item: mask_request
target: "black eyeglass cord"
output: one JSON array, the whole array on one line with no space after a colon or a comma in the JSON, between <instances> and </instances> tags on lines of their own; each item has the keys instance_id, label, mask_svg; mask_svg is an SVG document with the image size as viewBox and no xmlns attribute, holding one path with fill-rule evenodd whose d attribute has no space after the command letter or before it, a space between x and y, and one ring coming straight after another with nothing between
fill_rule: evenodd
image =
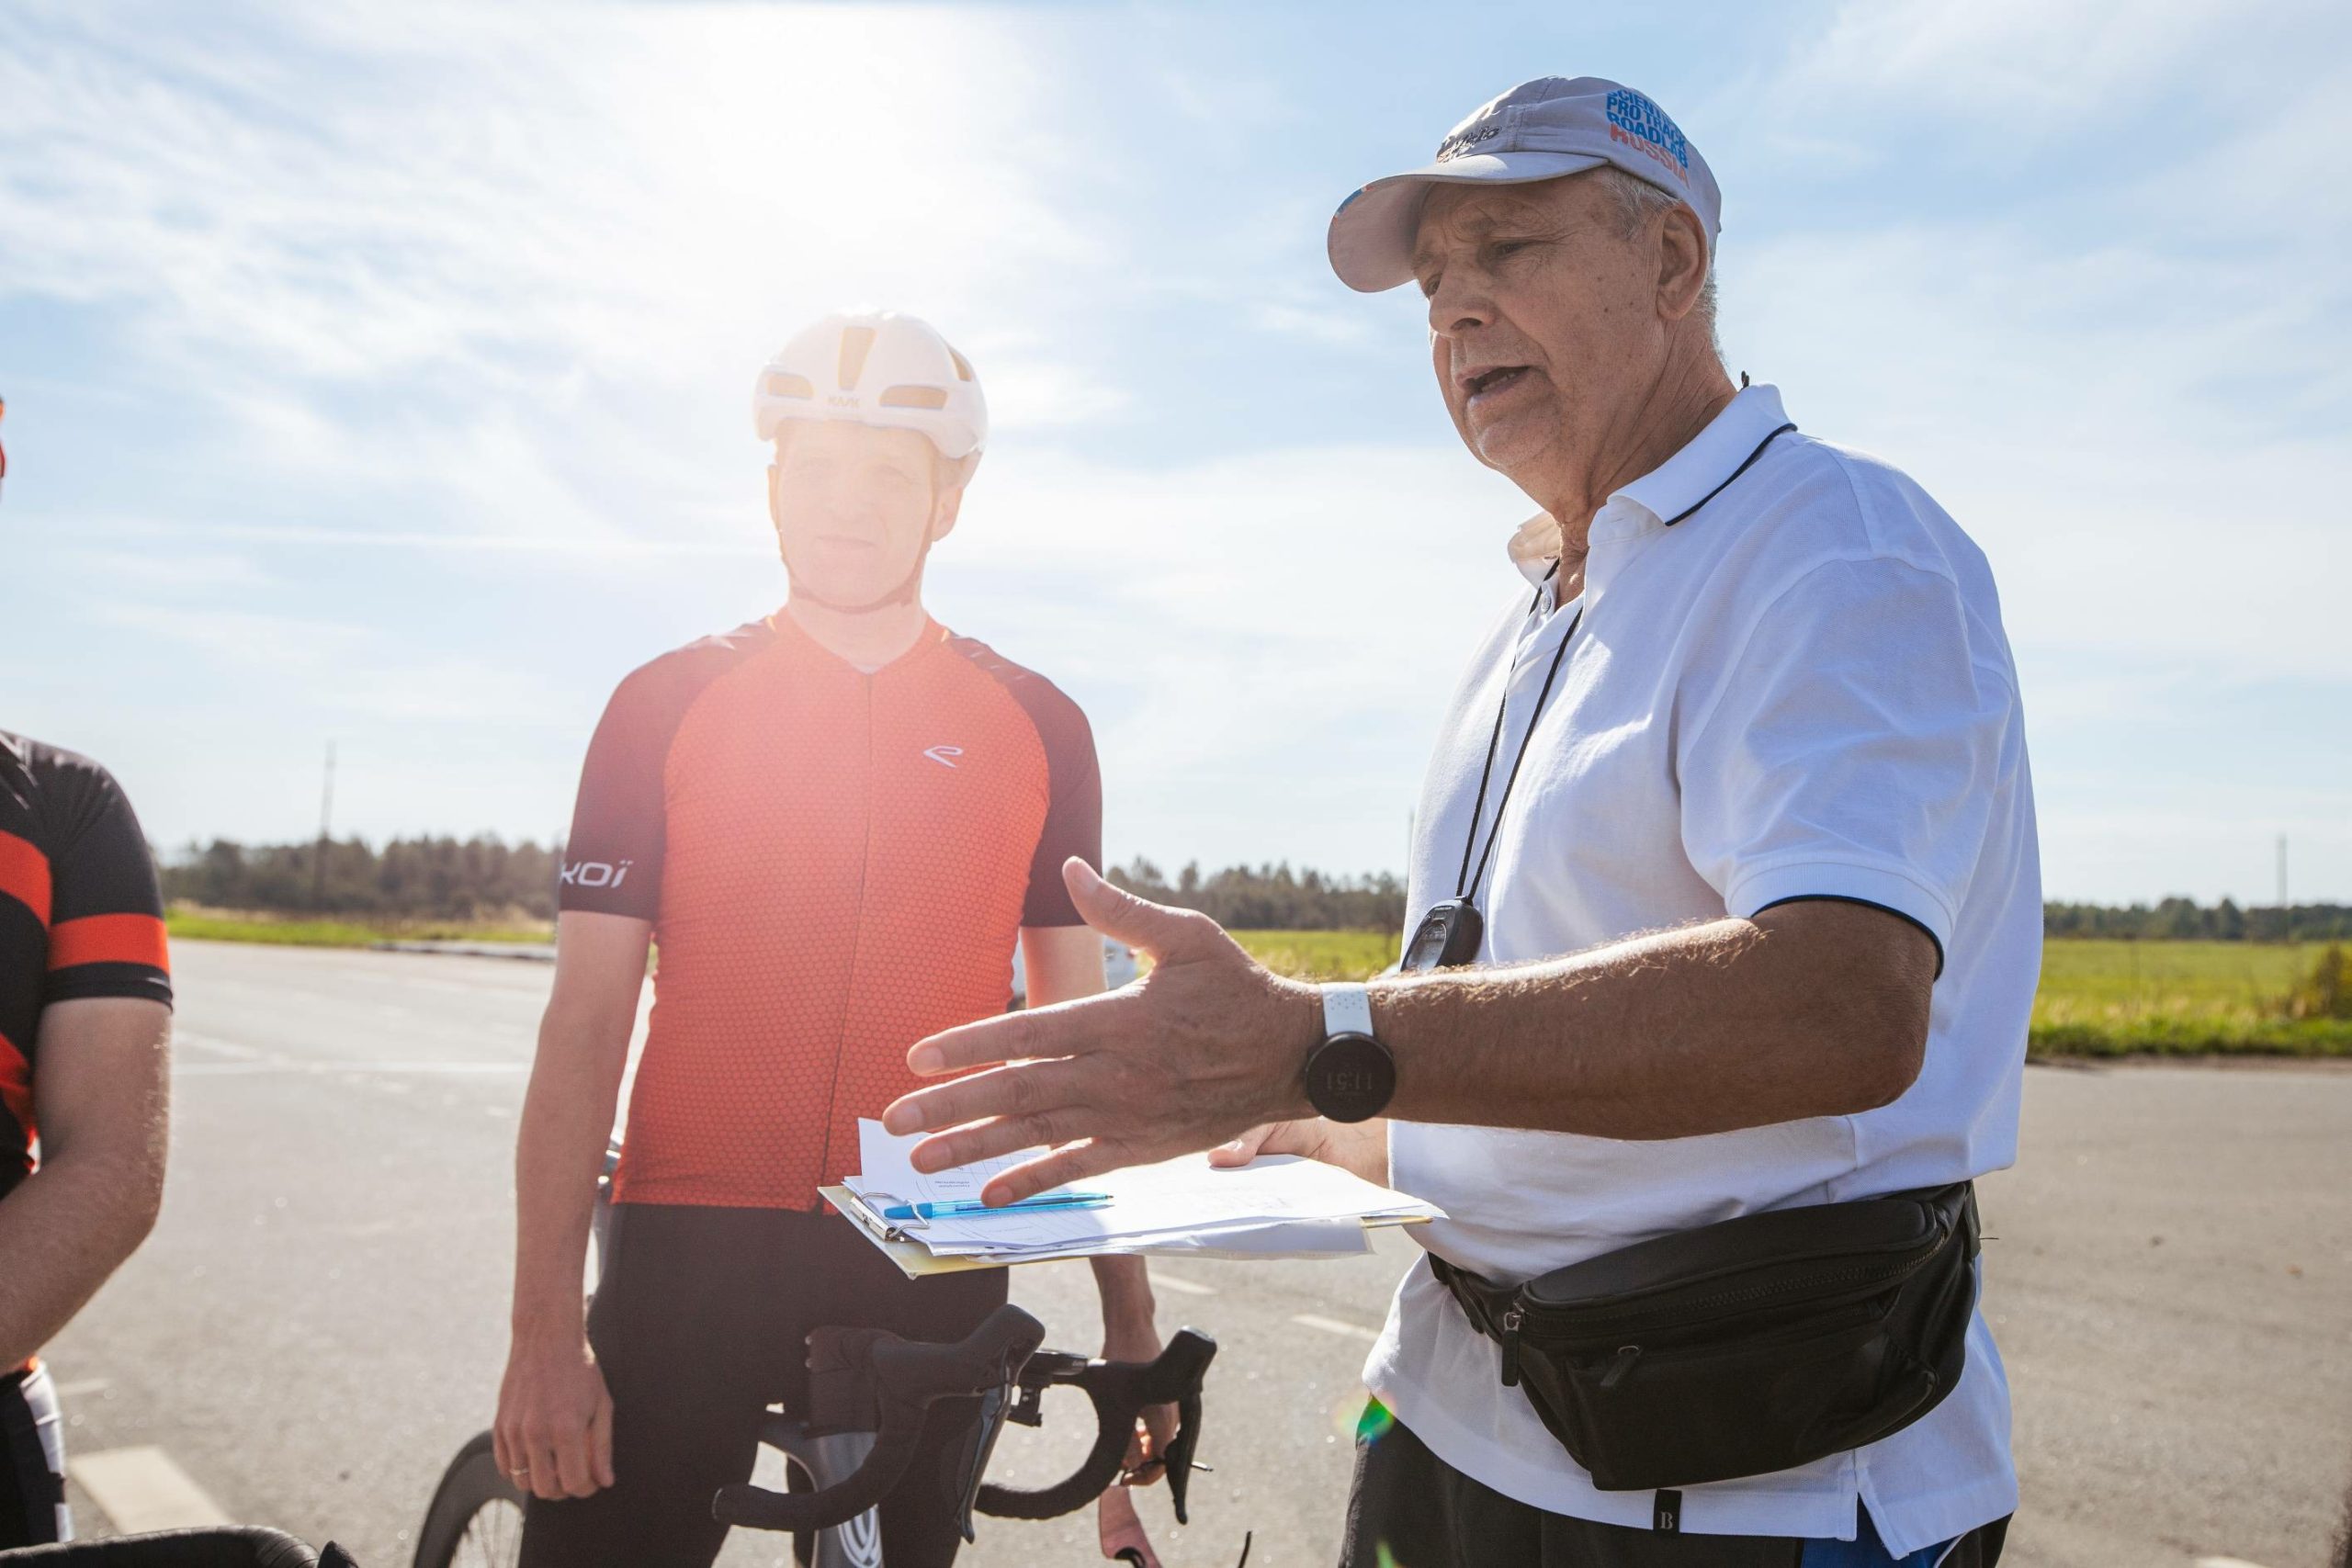
<instances>
[{"instance_id":1,"label":"black eyeglass cord","mask_svg":"<svg viewBox=\"0 0 2352 1568\"><path fill-rule=\"evenodd\" d=\"M1583 609L1580 604L1554 655L1528 725L1497 804L1497 811L1473 874L1471 859L1507 713L1510 682L1508 677L1493 727L1470 825L1465 839L1454 897L1468 898L1482 881L1498 840L1504 810L1566 653L1580 625ZM1672 518L1664 520L1668 528L1684 521L1718 496L1752 466L1778 436L1797 428L1789 421L1768 434L1738 466L1710 491ZM1538 588L1528 612L1531 617L1540 609L1544 596L1558 574L1559 563L1555 560Z\"/></svg>"},{"instance_id":2,"label":"black eyeglass cord","mask_svg":"<svg viewBox=\"0 0 2352 1568\"><path fill-rule=\"evenodd\" d=\"M1490 826L1484 852L1479 854L1475 876L1469 864L1507 714L1510 681L1507 677L1493 728L1457 878L1456 898L1467 897L1482 879L1494 849L1508 800L1566 653L1580 623L1583 609L1579 604L1555 652L1528 725L1498 801L1496 817ZM1544 595L1558 573L1556 561L1539 587L1528 613L1532 616L1540 609Z\"/></svg>"}]
</instances>

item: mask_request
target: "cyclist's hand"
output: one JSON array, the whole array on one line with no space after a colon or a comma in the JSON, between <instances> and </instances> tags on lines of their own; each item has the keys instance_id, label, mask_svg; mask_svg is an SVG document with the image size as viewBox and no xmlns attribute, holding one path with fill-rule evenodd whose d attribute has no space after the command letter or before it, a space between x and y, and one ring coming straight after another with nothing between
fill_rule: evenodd
<instances>
[{"instance_id":1,"label":"cyclist's hand","mask_svg":"<svg viewBox=\"0 0 2352 1568\"><path fill-rule=\"evenodd\" d=\"M606 1384L583 1336L571 1342L514 1344L502 1385L492 1442L500 1469L522 1489L543 1500L584 1497L614 1483L612 1455L613 1405Z\"/></svg>"},{"instance_id":2,"label":"cyclist's hand","mask_svg":"<svg viewBox=\"0 0 2352 1568\"><path fill-rule=\"evenodd\" d=\"M1151 1485L1165 1474L1164 1456L1178 1429L1178 1414L1172 1403L1148 1406L1140 1413L1123 1463L1122 1486ZM1164 1347L1155 1328L1146 1322L1127 1330L1106 1333L1102 1357L1107 1361L1139 1364L1156 1360Z\"/></svg>"},{"instance_id":3,"label":"cyclist's hand","mask_svg":"<svg viewBox=\"0 0 2352 1568\"><path fill-rule=\"evenodd\" d=\"M1098 1529L1101 1550L1104 1559L1115 1558L1122 1550L1139 1551L1147 1568L1160 1568L1160 1563L1144 1530L1133 1501L1122 1488L1114 1485L1098 1503Z\"/></svg>"},{"instance_id":4,"label":"cyclist's hand","mask_svg":"<svg viewBox=\"0 0 2352 1568\"><path fill-rule=\"evenodd\" d=\"M1387 1123L1384 1118L1349 1125L1320 1117L1264 1124L1209 1151L1209 1164L1221 1168L1239 1167L1262 1155L1296 1155L1333 1165L1383 1186L1388 1182Z\"/></svg>"}]
</instances>

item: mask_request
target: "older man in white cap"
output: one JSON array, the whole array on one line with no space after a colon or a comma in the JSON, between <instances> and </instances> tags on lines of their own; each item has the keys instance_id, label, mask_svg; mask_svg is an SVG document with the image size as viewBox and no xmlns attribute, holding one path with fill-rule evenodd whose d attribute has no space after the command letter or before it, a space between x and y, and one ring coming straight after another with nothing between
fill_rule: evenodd
<instances>
[{"instance_id":1,"label":"older man in white cap","mask_svg":"<svg viewBox=\"0 0 2352 1568\"><path fill-rule=\"evenodd\" d=\"M1510 541L1515 597L1478 647L1442 727L1418 817L1404 964L1370 986L1302 986L1268 975L1203 917L1133 900L1074 864L1068 873L1079 912L1158 959L1148 981L1110 997L949 1032L914 1048L920 1072L1010 1065L899 1100L890 1126L940 1130L919 1158L934 1167L1045 1142L1057 1150L993 1181L997 1201L1100 1170L1227 1142L1220 1161L1288 1150L1335 1161L1441 1204L1375 1348L1343 1559L1350 1567L1993 1564L2016 1500L2005 1378L1981 1313L1973 1179L2013 1160L2026 1024L2040 960L2036 833L2014 670L1987 563L1954 522L1901 471L1798 431L1772 387L1731 383L1712 330L1720 192L1699 151L1653 100L1606 80L1547 78L1516 86L1456 126L1430 164L1359 190L1331 222L1332 265L1358 290L1420 287L1441 393L1466 446L1543 507Z\"/></svg>"}]
</instances>

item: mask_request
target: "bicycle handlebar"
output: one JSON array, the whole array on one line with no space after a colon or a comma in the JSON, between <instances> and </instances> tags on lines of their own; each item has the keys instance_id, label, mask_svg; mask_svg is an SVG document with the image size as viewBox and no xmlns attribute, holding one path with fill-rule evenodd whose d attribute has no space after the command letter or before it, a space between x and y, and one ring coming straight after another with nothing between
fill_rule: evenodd
<instances>
[{"instance_id":1,"label":"bicycle handlebar","mask_svg":"<svg viewBox=\"0 0 2352 1568\"><path fill-rule=\"evenodd\" d=\"M925 1410L941 1398L978 1396L1011 1388L1020 1370L1043 1340L1044 1329L1032 1315L1009 1303L997 1309L964 1340L954 1344L916 1343L876 1329L821 1329L810 1336L813 1402L817 1382L868 1372L860 1392L870 1390L876 1445L857 1471L837 1483L809 1493L778 1493L746 1483L722 1487L712 1499L713 1517L732 1526L777 1530L815 1530L834 1527L875 1506L900 1480L918 1445Z\"/></svg>"},{"instance_id":2,"label":"bicycle handlebar","mask_svg":"<svg viewBox=\"0 0 2352 1568\"><path fill-rule=\"evenodd\" d=\"M1199 1433L1202 1380L1217 1349L1214 1338L1182 1328L1150 1363L1114 1363L1039 1349L1044 1329L1031 1314L1006 1303L959 1343L911 1342L879 1329L828 1327L809 1335L809 1427L816 1430L872 1430L876 1442L854 1473L812 1492L779 1493L745 1483L725 1486L713 1496L712 1517L733 1527L808 1532L832 1528L875 1506L899 1483L913 1457L928 1406L943 1398L1001 1396L986 1419L1042 1425L1042 1391L1053 1385L1074 1385L1087 1393L1097 1419L1097 1437L1082 1464L1061 1482L1036 1490L981 1483L974 1495L967 1470L966 1505L997 1517L1042 1520L1072 1512L1101 1495L1119 1475L1137 1417L1150 1404L1173 1404L1179 1412L1178 1432L1162 1455L1176 1519L1188 1523L1187 1495ZM984 1464L996 1428L989 1427L973 1451L972 1465Z\"/></svg>"},{"instance_id":3,"label":"bicycle handlebar","mask_svg":"<svg viewBox=\"0 0 2352 1568\"><path fill-rule=\"evenodd\" d=\"M1056 1383L1074 1383L1089 1394L1099 1426L1093 1448L1080 1467L1058 1483L1035 1490L984 1483L976 1501L979 1511L1002 1518L1046 1519L1071 1512L1100 1495L1120 1473L1136 1421L1147 1406L1173 1403L1179 1413L1178 1432L1162 1456L1176 1520L1188 1523L1187 1494L1199 1433L1202 1382L1217 1348L1214 1338L1189 1328L1180 1330L1156 1359L1148 1363L1111 1363L1048 1352L1034 1356L1020 1376L1023 1402L1011 1413L1013 1418L1035 1424L1041 1390Z\"/></svg>"}]
</instances>

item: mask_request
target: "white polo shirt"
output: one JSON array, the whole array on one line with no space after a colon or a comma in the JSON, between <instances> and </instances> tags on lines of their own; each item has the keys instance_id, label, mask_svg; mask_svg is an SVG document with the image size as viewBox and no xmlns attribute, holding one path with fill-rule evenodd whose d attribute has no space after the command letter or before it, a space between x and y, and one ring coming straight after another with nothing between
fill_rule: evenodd
<instances>
[{"instance_id":1,"label":"white polo shirt","mask_svg":"<svg viewBox=\"0 0 2352 1568\"><path fill-rule=\"evenodd\" d=\"M1953 521L1906 476L1871 458L1790 430L1775 389L1748 388L1666 465L1614 494L1593 521L1581 601L1530 615L1531 586L1521 586L1473 660L1441 730L1416 820L1407 929L1454 889L1498 700L1510 698L1479 842L1562 634L1582 615L1510 795L1480 897L1487 964L1566 955L1632 935L1821 896L1862 900L1902 914L1932 933L1943 954L1922 1071L1907 1093L1878 1111L1655 1143L1397 1121L1391 1131L1394 1184L1445 1208L1450 1220L1416 1230L1426 1247L1490 1279L1509 1283L1649 1238L1757 1211L1859 1198L1975 1177L2013 1162L2028 1019L2040 964L2041 917L2034 816L2013 666L1987 562ZM1884 1441L1791 1472L1684 1490L1685 1532L1852 1539L1859 1497L1898 1557L2014 1511L2007 1381L1980 1311L1960 1385L1934 1412ZM1651 1494L1600 1491L1498 1373L1498 1348L1470 1325L1424 1264L1407 1274L1364 1373L1368 1386L1442 1459L1491 1488L1547 1511L1648 1529ZM1528 584L1540 583L1558 546L1546 519L1514 538L1512 555Z\"/></svg>"}]
</instances>

